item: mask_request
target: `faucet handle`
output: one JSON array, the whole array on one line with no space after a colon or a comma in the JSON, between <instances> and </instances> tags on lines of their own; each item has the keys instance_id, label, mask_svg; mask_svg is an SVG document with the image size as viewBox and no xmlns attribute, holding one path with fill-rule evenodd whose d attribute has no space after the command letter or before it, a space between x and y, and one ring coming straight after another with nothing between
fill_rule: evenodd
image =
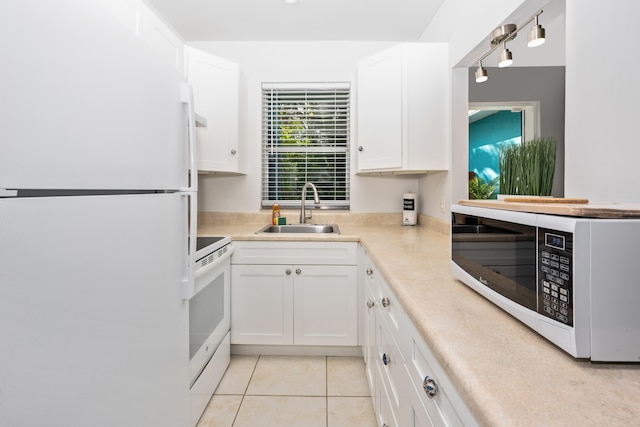
<instances>
[{"instance_id":1,"label":"faucet handle","mask_svg":"<svg viewBox=\"0 0 640 427\"><path fill-rule=\"evenodd\" d=\"M311 219L312 217L312 210L310 209L306 209L305 212L305 219Z\"/></svg>"}]
</instances>

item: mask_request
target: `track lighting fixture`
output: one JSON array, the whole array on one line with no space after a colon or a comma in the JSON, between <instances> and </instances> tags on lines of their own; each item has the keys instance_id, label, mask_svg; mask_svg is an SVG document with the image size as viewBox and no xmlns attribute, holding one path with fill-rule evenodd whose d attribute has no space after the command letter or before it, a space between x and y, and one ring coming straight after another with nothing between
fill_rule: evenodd
<instances>
[{"instance_id":1,"label":"track lighting fixture","mask_svg":"<svg viewBox=\"0 0 640 427\"><path fill-rule=\"evenodd\" d=\"M519 31L533 20L534 24L528 35L528 47L535 47L545 43L545 29L538 24L538 17L543 11L541 10L518 28L515 24L506 24L496 28L491 32L490 37L491 48L477 60L478 67L475 73L476 82L480 83L488 80L488 75L486 69L482 67L482 61L493 52L502 44L503 49L500 53L498 66L501 68L509 66L513 63L513 56L507 47L506 43L514 39Z\"/></svg>"}]
</instances>

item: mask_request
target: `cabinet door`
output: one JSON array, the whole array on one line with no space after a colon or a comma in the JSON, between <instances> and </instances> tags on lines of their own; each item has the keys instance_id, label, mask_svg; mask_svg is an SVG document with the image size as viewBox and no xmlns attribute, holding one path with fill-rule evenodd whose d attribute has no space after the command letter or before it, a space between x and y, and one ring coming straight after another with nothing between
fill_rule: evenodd
<instances>
[{"instance_id":1,"label":"cabinet door","mask_svg":"<svg viewBox=\"0 0 640 427\"><path fill-rule=\"evenodd\" d=\"M336 345L353 346L357 345L357 266L325 266L303 265L294 267L295 271L294 294L294 344L299 345Z\"/></svg>"},{"instance_id":2,"label":"cabinet door","mask_svg":"<svg viewBox=\"0 0 640 427\"><path fill-rule=\"evenodd\" d=\"M133 34L141 39L167 63L178 70L182 73L184 69L184 44L181 38L167 25L141 0L110 0L100 3L104 8L128 29Z\"/></svg>"},{"instance_id":3,"label":"cabinet door","mask_svg":"<svg viewBox=\"0 0 640 427\"><path fill-rule=\"evenodd\" d=\"M357 84L357 111L358 171L377 169L402 168L402 51L396 48L387 50L379 54L361 61L358 65Z\"/></svg>"},{"instance_id":4,"label":"cabinet door","mask_svg":"<svg viewBox=\"0 0 640 427\"><path fill-rule=\"evenodd\" d=\"M103 2L100 4L133 34L139 37L140 11L141 5L140 0L112 0L107 2Z\"/></svg>"},{"instance_id":5,"label":"cabinet door","mask_svg":"<svg viewBox=\"0 0 640 427\"><path fill-rule=\"evenodd\" d=\"M184 68L184 43L158 16L143 4L141 4L140 11L140 22L139 35L149 46L169 64L179 71L182 75Z\"/></svg>"},{"instance_id":6,"label":"cabinet door","mask_svg":"<svg viewBox=\"0 0 640 427\"><path fill-rule=\"evenodd\" d=\"M186 48L187 61L187 77L194 90L194 106L196 112L207 120L206 127L197 127L197 146L198 172L223 173L239 173L238 149L239 135L239 65L235 63L191 47Z\"/></svg>"},{"instance_id":7,"label":"cabinet door","mask_svg":"<svg viewBox=\"0 0 640 427\"><path fill-rule=\"evenodd\" d=\"M293 344L293 276L291 266L277 265L232 265L231 272L231 344L261 344L272 345Z\"/></svg>"}]
</instances>

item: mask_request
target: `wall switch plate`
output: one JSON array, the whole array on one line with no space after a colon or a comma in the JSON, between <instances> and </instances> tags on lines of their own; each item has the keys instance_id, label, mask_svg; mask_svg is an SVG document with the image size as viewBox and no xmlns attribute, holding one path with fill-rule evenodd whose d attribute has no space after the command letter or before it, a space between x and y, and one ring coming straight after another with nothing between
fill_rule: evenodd
<instances>
[{"instance_id":1,"label":"wall switch plate","mask_svg":"<svg viewBox=\"0 0 640 427\"><path fill-rule=\"evenodd\" d=\"M441 213L445 213L446 209L445 196L445 194L441 194L440 199L440 211Z\"/></svg>"}]
</instances>

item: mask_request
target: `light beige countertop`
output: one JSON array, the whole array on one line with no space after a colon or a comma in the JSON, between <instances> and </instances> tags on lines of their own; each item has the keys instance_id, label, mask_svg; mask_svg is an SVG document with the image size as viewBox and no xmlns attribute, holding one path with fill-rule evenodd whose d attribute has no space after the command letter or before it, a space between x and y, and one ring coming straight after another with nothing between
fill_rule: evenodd
<instances>
[{"instance_id":1,"label":"light beige countertop","mask_svg":"<svg viewBox=\"0 0 640 427\"><path fill-rule=\"evenodd\" d=\"M450 242L441 224L422 226L347 224L337 221L341 231L339 236L317 235L309 236L259 235L253 234L269 221L266 215L263 222L250 223L201 221L199 228L200 235L229 235L234 240L301 240L360 241L402 304L405 311L435 355L479 423L488 426L640 426L640 364L597 364L574 359L455 279L450 272ZM374 224L385 224L378 219Z\"/></svg>"}]
</instances>

